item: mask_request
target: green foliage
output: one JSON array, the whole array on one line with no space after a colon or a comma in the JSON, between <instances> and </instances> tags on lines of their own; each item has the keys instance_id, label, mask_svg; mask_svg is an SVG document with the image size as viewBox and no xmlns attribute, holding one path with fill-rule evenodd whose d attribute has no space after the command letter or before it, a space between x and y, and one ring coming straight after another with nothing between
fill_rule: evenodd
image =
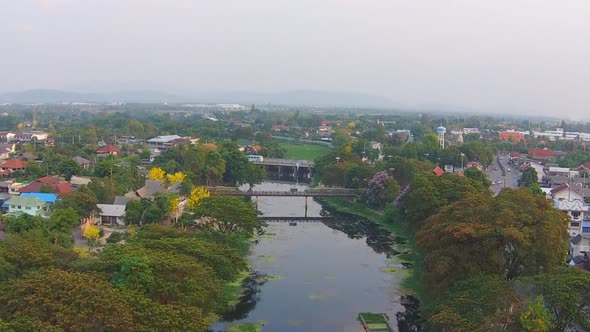
<instances>
[{"instance_id":1,"label":"green foliage","mask_svg":"<svg viewBox=\"0 0 590 332\"><path fill-rule=\"evenodd\" d=\"M573 327L577 323L584 327L590 326L590 315L581 309L590 305L590 273L576 268L563 268L553 273L545 273L540 275L535 278L535 283L543 297L551 315L551 322L556 331L562 331L569 327Z\"/></svg>"},{"instance_id":2,"label":"green foliage","mask_svg":"<svg viewBox=\"0 0 590 332\"><path fill-rule=\"evenodd\" d=\"M487 175L485 173L474 167L472 167L465 170L464 173L465 176L477 182L481 183L483 187L487 188L491 185L491 181Z\"/></svg>"},{"instance_id":3,"label":"green foliage","mask_svg":"<svg viewBox=\"0 0 590 332\"><path fill-rule=\"evenodd\" d=\"M515 190L505 189L497 197L482 194L466 196L462 199L442 209L426 221L416 234L417 244L425 250L425 259L426 269L423 280L430 288L433 294L438 293L459 280L482 273L501 276L508 279L512 279L520 275L532 275L541 271L552 271L564 261L568 248L567 237L568 218L562 213L554 209L547 199L532 194L528 189Z\"/></svg>"},{"instance_id":4,"label":"green foliage","mask_svg":"<svg viewBox=\"0 0 590 332\"><path fill-rule=\"evenodd\" d=\"M405 199L402 204L406 214L407 220L412 224L419 224L438 211L439 208L450 204L462 198L468 194L483 194L491 197L491 192L480 183L468 178L445 173L440 177L430 174L417 176L415 181L411 184Z\"/></svg>"},{"instance_id":5,"label":"green foliage","mask_svg":"<svg viewBox=\"0 0 590 332\"><path fill-rule=\"evenodd\" d=\"M250 202L245 202L241 197L213 196L202 199L201 203L194 208L195 215L199 217L206 217L201 221L209 228L227 234L237 233L247 235L253 235L254 231L260 228L261 224L257 217L257 211Z\"/></svg>"},{"instance_id":6,"label":"green foliage","mask_svg":"<svg viewBox=\"0 0 590 332\"><path fill-rule=\"evenodd\" d=\"M538 296L533 300L526 303L521 313L519 318L520 328L522 331L533 332L545 332L550 331L551 327L551 321L550 314L544 304L543 296Z\"/></svg>"},{"instance_id":7,"label":"green foliage","mask_svg":"<svg viewBox=\"0 0 590 332\"><path fill-rule=\"evenodd\" d=\"M523 171L519 180L519 186L529 187L535 184L538 184L538 178L536 170L532 167L529 167L524 170Z\"/></svg>"},{"instance_id":8,"label":"green foliage","mask_svg":"<svg viewBox=\"0 0 590 332\"><path fill-rule=\"evenodd\" d=\"M97 203L99 202L93 192L84 186L78 190L73 192L62 195L62 199L54 204L55 209L72 209L81 217L87 217L91 215L98 210Z\"/></svg>"},{"instance_id":9,"label":"green foliage","mask_svg":"<svg viewBox=\"0 0 590 332\"><path fill-rule=\"evenodd\" d=\"M436 299L431 308L427 308L430 319L426 324L427 329L436 330L465 332L472 331L486 332L500 329L494 329L493 324L506 323L511 320L510 307L517 298L512 283L496 276L482 275L459 282Z\"/></svg>"}]
</instances>

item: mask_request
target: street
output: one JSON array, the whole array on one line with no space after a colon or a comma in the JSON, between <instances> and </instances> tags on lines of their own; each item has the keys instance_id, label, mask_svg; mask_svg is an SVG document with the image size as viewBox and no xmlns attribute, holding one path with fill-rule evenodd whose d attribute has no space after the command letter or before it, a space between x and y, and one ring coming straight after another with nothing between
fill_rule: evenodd
<instances>
[{"instance_id":1,"label":"street","mask_svg":"<svg viewBox=\"0 0 590 332\"><path fill-rule=\"evenodd\" d=\"M518 181L521 172L515 169L508 165L508 156L500 155L500 161L506 171L506 176L505 178L506 182L504 186L504 177L501 169L497 164L496 160L490 165L486 171L486 173L492 182L491 189L496 196L504 187L511 188L518 188ZM506 170L511 169L510 173Z\"/></svg>"}]
</instances>

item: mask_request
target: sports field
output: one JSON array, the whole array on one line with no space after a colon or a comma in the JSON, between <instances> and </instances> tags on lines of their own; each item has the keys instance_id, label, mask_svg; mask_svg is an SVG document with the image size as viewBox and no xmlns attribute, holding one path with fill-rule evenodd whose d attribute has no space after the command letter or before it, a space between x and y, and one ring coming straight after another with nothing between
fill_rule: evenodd
<instances>
[{"instance_id":1,"label":"sports field","mask_svg":"<svg viewBox=\"0 0 590 332\"><path fill-rule=\"evenodd\" d=\"M284 159L307 160L314 160L330 152L330 148L329 147L313 144L302 144L284 143L280 143L281 146L287 149Z\"/></svg>"}]
</instances>

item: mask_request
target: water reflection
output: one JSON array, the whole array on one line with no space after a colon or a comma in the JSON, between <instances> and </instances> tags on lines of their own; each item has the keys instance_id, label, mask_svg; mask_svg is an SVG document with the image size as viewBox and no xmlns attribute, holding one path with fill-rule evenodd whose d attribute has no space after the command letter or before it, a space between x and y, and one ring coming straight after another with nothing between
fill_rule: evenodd
<instances>
[{"instance_id":1,"label":"water reflection","mask_svg":"<svg viewBox=\"0 0 590 332\"><path fill-rule=\"evenodd\" d=\"M401 276L384 272L390 259L399 253L392 246L403 243L403 239L395 237L377 225L366 220L328 208L310 200L310 206L313 216L332 216L320 223L300 223L293 228L286 223L269 223L267 236L261 237L260 242L252 248L251 263L254 270L243 284L245 292L236 308L222 317L223 321L215 325L212 330L218 332L226 330L230 325L247 322L265 321L264 332L319 331L359 331L363 329L356 319L357 313L367 311L387 313L400 332L412 332L419 331L418 301L410 296L400 296L398 289ZM258 206L265 215L281 216L286 215L303 215L298 213L303 205L301 199L264 198ZM267 275L282 277L277 281L267 281ZM276 188L278 184L264 184Z\"/></svg>"}]
</instances>

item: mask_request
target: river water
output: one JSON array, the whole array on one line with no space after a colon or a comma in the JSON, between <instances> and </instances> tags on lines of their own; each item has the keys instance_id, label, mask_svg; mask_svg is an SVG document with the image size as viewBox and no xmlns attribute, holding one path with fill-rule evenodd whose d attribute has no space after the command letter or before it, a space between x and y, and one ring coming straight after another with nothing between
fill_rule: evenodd
<instances>
[{"instance_id":1,"label":"river water","mask_svg":"<svg viewBox=\"0 0 590 332\"><path fill-rule=\"evenodd\" d=\"M397 318L412 316L411 309L400 304L399 284L405 273L404 266L396 261L393 245L402 241L375 225L363 219L329 210L308 197L308 217L331 216L330 220L323 222L298 222L295 226L285 222L269 223L258 243L252 247L250 259L254 276L247 285L248 291L234 312L229 314L212 328L213 331L241 331L235 326L247 322L260 324L262 332L288 332L292 331L323 332L339 331L346 332L355 332L364 330L356 318L359 312L386 313L395 327ZM261 197L257 206L264 216L304 216L305 198L293 197ZM298 185L288 184L264 183L253 189L285 191ZM400 331L411 331L416 329L401 327ZM301 191L305 186L298 186Z\"/></svg>"}]
</instances>

